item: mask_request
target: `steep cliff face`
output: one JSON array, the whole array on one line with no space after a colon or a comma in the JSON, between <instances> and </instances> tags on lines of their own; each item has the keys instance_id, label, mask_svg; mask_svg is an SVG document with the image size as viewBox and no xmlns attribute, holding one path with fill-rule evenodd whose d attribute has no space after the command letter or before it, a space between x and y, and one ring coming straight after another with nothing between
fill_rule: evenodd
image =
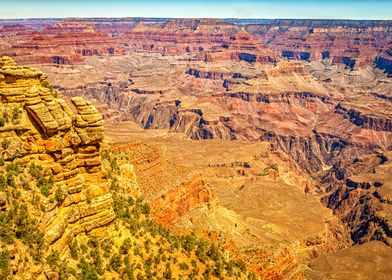
<instances>
[{"instance_id":1,"label":"steep cliff face","mask_svg":"<svg viewBox=\"0 0 392 280\"><path fill-rule=\"evenodd\" d=\"M323 201L329 208L333 209L334 213L350 226L352 240L357 243L364 243L373 240L379 240L391 246L392 231L392 227L390 223L391 207L391 195L390 172L391 170L390 151L383 154L376 154L356 157L353 161L348 161L335 166L331 171L326 172L320 180L320 184L325 186L323 190L324 194Z\"/></svg>"},{"instance_id":2,"label":"steep cliff face","mask_svg":"<svg viewBox=\"0 0 392 280\"><path fill-rule=\"evenodd\" d=\"M149 204L151 208L151 214L159 222L168 226L172 226L176 220L184 215L196 207L212 202L214 199L211 189L207 186L205 181L200 174L196 173L185 167L176 165L161 157L156 150L146 145L139 143L133 144L118 144L110 146L112 150L126 154L130 163L134 165L140 188L144 198Z\"/></svg>"},{"instance_id":3,"label":"steep cliff face","mask_svg":"<svg viewBox=\"0 0 392 280\"><path fill-rule=\"evenodd\" d=\"M368 115L359 111L354 108L350 108L348 104L347 108L345 104L338 104L335 109L335 112L342 115L351 122L358 126L368 129L377 131L381 131L392 132L392 120L387 117L383 117L382 115L374 114L370 114Z\"/></svg>"},{"instance_id":4,"label":"steep cliff face","mask_svg":"<svg viewBox=\"0 0 392 280\"><path fill-rule=\"evenodd\" d=\"M53 181L53 187L45 197L41 197L41 203L47 210L40 220L41 229L45 232L45 237L47 245L61 252L71 237L81 232L87 232L111 222L114 218L114 214L111 204L112 202L99 157L103 136L103 121L97 110L88 102L80 98L73 98L74 111L62 100L56 98L55 93L47 83L45 74L33 68L15 66L3 59L1 71L1 83L2 113L4 121L1 131L1 137L7 144L2 150L2 157L6 163L27 163L32 162L36 165L42 167L42 176ZM54 202L56 188L65 194L63 200Z\"/></svg>"},{"instance_id":5,"label":"steep cliff face","mask_svg":"<svg viewBox=\"0 0 392 280\"><path fill-rule=\"evenodd\" d=\"M375 62L376 67L381 69L385 71L389 76L390 77L392 77L392 59L391 55L387 56L380 56L376 57ZM392 51L390 51L391 52L392 54Z\"/></svg>"},{"instance_id":6,"label":"steep cliff face","mask_svg":"<svg viewBox=\"0 0 392 280\"><path fill-rule=\"evenodd\" d=\"M104 235L105 226L113 221L115 216L112 206L112 199L105 173L102 168L100 158L103 136L103 121L97 110L88 102L81 98L72 98L73 108L69 107L66 102L56 97L56 93L47 82L45 74L34 68L16 66L10 59L3 57L0 62L1 128L0 126L2 146L0 149L3 162L2 172L6 171L8 178L14 182L25 182L25 188L22 195L24 201L34 200L34 204L28 204L27 211L38 220L40 229L43 233L44 244L42 248L45 251L54 250L63 253L74 236L83 233L87 234L93 230L101 230ZM4 192L7 201L5 208L12 207L12 196ZM9 173L10 166L16 166L16 174ZM19 177L13 177L19 173Z\"/></svg>"},{"instance_id":7,"label":"steep cliff face","mask_svg":"<svg viewBox=\"0 0 392 280\"><path fill-rule=\"evenodd\" d=\"M354 99L343 102L343 96L311 76L301 62L279 62L275 67L270 67L256 73L253 68L242 72L208 64L204 67L190 68L186 71L192 79L206 81L206 80L221 81L225 91L221 93L214 93L208 97L209 106L199 107L194 102L191 107L183 104L182 99L188 96L185 90L178 99L167 97L167 93L138 93L116 84L93 85L78 89L67 89L63 91L65 95L72 96L85 92L87 96L105 104L111 109L118 112L117 120L132 120L144 128L155 129L167 129L171 131L185 133L190 139L230 139L260 141L266 139L287 153L307 171L318 172L337 162L339 158L346 157L354 160L355 155L370 153L378 147L386 148L391 145L388 134L390 118L386 109L376 114L370 114L368 109L356 105L364 101ZM385 102L373 98L370 107L382 107ZM221 114L208 117L215 108L219 108ZM341 123L338 128L333 127L333 123ZM360 124L357 119L367 117ZM205 102L205 98L200 98L200 103ZM355 105L356 109L348 110Z\"/></svg>"}]
</instances>

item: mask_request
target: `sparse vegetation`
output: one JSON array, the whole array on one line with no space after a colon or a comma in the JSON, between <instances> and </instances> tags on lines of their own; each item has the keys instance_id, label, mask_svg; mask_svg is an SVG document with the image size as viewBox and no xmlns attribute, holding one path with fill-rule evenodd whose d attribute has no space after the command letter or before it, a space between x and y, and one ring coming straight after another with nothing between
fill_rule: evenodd
<instances>
[{"instance_id":1,"label":"sparse vegetation","mask_svg":"<svg viewBox=\"0 0 392 280\"><path fill-rule=\"evenodd\" d=\"M6 280L10 274L10 259L9 252L7 251L1 251L0 254L0 280Z\"/></svg>"},{"instance_id":2,"label":"sparse vegetation","mask_svg":"<svg viewBox=\"0 0 392 280\"><path fill-rule=\"evenodd\" d=\"M4 150L8 149L9 145L10 145L10 141L8 139L4 139L1 143L1 145L3 149Z\"/></svg>"},{"instance_id":3,"label":"sparse vegetation","mask_svg":"<svg viewBox=\"0 0 392 280\"><path fill-rule=\"evenodd\" d=\"M64 198L64 194L61 187L59 186L58 186L55 193L55 197L58 202L61 202Z\"/></svg>"},{"instance_id":4,"label":"sparse vegetation","mask_svg":"<svg viewBox=\"0 0 392 280\"><path fill-rule=\"evenodd\" d=\"M19 123L19 118L22 112L19 108L14 108L11 115L11 119L12 123L17 124Z\"/></svg>"},{"instance_id":5,"label":"sparse vegetation","mask_svg":"<svg viewBox=\"0 0 392 280\"><path fill-rule=\"evenodd\" d=\"M6 193L12 202L5 211L0 212L0 241L3 249L19 240L25 247L26 262L32 261L37 264L45 266L58 273L60 279L67 279L72 275L78 279L120 279L158 279L163 276L165 280L175 278L181 279L222 278L245 274L236 262L230 262L228 266L221 248L215 244L211 244L204 240L200 240L193 234L181 236L174 235L161 225L156 223L150 216L150 206L140 197L125 197L120 183L121 169L121 155L111 154L104 155L105 165L111 175L109 184L112 194L114 211L117 217L112 226L117 233L114 237L110 236L91 237L86 240L73 238L69 243L69 258L62 259L57 251L44 252L44 237L32 212L45 213L49 203L64 201L65 195L61 186L56 186L53 195L54 180L42 166L34 162L22 164L4 162L4 167L0 174L0 190ZM6 279L9 273L9 256L7 251L2 251L0 258L1 267L0 272L0 279ZM22 192L28 192L34 194L31 204L23 198Z\"/></svg>"},{"instance_id":6,"label":"sparse vegetation","mask_svg":"<svg viewBox=\"0 0 392 280\"><path fill-rule=\"evenodd\" d=\"M40 177L37 181L37 185L40 189L42 194L49 197L51 189L53 185L53 181L52 177L48 178L48 179L44 177Z\"/></svg>"}]
</instances>

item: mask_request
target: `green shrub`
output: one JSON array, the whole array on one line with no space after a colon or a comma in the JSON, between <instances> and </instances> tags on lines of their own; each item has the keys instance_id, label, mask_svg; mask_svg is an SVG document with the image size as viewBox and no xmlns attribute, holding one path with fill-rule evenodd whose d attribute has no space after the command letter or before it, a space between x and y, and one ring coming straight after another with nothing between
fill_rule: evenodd
<instances>
[{"instance_id":1,"label":"green shrub","mask_svg":"<svg viewBox=\"0 0 392 280\"><path fill-rule=\"evenodd\" d=\"M4 139L1 143L2 148L5 150L9 147L10 143L10 141L6 139Z\"/></svg>"},{"instance_id":2,"label":"green shrub","mask_svg":"<svg viewBox=\"0 0 392 280\"><path fill-rule=\"evenodd\" d=\"M110 266L113 270L118 272L122 264L122 262L121 258L119 254L115 254L111 259L110 262Z\"/></svg>"},{"instance_id":3,"label":"green shrub","mask_svg":"<svg viewBox=\"0 0 392 280\"><path fill-rule=\"evenodd\" d=\"M125 269L125 273L127 276L129 280L134 279L134 269L133 265L131 266L130 264L129 257L127 257L124 259Z\"/></svg>"},{"instance_id":4,"label":"green shrub","mask_svg":"<svg viewBox=\"0 0 392 280\"><path fill-rule=\"evenodd\" d=\"M53 185L53 180L51 176L49 179L47 179L44 177L40 177L37 181L37 185L40 189L42 194L46 196L48 196L50 195L50 191Z\"/></svg>"},{"instance_id":5,"label":"green shrub","mask_svg":"<svg viewBox=\"0 0 392 280\"><path fill-rule=\"evenodd\" d=\"M56 267L57 267L60 259L59 258L59 253L56 251L52 251L50 255L46 258L46 261L53 270L55 266Z\"/></svg>"},{"instance_id":6,"label":"green shrub","mask_svg":"<svg viewBox=\"0 0 392 280\"><path fill-rule=\"evenodd\" d=\"M95 267L98 273L98 274L102 275L104 272L104 270L102 268L103 261L98 248L93 248L95 249L91 250L90 255L92 257L94 264Z\"/></svg>"},{"instance_id":7,"label":"green shrub","mask_svg":"<svg viewBox=\"0 0 392 280\"><path fill-rule=\"evenodd\" d=\"M69 268L66 261L62 261L60 266L59 273L59 280L66 280L70 278L70 274L72 274L72 271L71 268ZM73 271L73 275L74 274L76 275L75 271Z\"/></svg>"},{"instance_id":8,"label":"green shrub","mask_svg":"<svg viewBox=\"0 0 392 280\"><path fill-rule=\"evenodd\" d=\"M15 233L12 227L12 225L1 212L0 214L0 240L8 244L12 244L15 237Z\"/></svg>"},{"instance_id":9,"label":"green shrub","mask_svg":"<svg viewBox=\"0 0 392 280\"><path fill-rule=\"evenodd\" d=\"M204 263L206 260L207 253L209 249L209 245L206 241L202 240L198 242L196 250L196 255L199 259L200 261Z\"/></svg>"},{"instance_id":10,"label":"green shrub","mask_svg":"<svg viewBox=\"0 0 392 280\"><path fill-rule=\"evenodd\" d=\"M183 240L182 245L182 246L186 251L190 252L195 248L196 244L196 239L194 235L186 235Z\"/></svg>"},{"instance_id":11,"label":"green shrub","mask_svg":"<svg viewBox=\"0 0 392 280\"><path fill-rule=\"evenodd\" d=\"M2 191L6 190L6 189L8 186L7 181L4 175L0 175L0 191Z\"/></svg>"},{"instance_id":12,"label":"green shrub","mask_svg":"<svg viewBox=\"0 0 392 280\"><path fill-rule=\"evenodd\" d=\"M64 194L61 187L60 186L56 189L55 193L55 197L58 202L61 202L64 198Z\"/></svg>"},{"instance_id":13,"label":"green shrub","mask_svg":"<svg viewBox=\"0 0 392 280\"><path fill-rule=\"evenodd\" d=\"M119 253L122 254L128 254L129 250L131 247L131 240L128 238L127 238L122 242L124 243L120 246Z\"/></svg>"},{"instance_id":14,"label":"green shrub","mask_svg":"<svg viewBox=\"0 0 392 280\"><path fill-rule=\"evenodd\" d=\"M74 239L69 245L70 253L72 258L76 260L78 257L78 244L76 239Z\"/></svg>"},{"instance_id":15,"label":"green shrub","mask_svg":"<svg viewBox=\"0 0 392 280\"><path fill-rule=\"evenodd\" d=\"M42 166L36 165L35 165L33 161L29 167L29 172L31 175L32 176L37 179L41 177L43 169Z\"/></svg>"},{"instance_id":16,"label":"green shrub","mask_svg":"<svg viewBox=\"0 0 392 280\"><path fill-rule=\"evenodd\" d=\"M15 220L16 230L16 237L31 248L36 248L34 249L42 248L44 242L43 237L43 233L40 231L37 220L29 216L29 212L25 204L21 204L18 214Z\"/></svg>"},{"instance_id":17,"label":"green shrub","mask_svg":"<svg viewBox=\"0 0 392 280\"><path fill-rule=\"evenodd\" d=\"M179 264L179 268L182 270L189 270L189 265L184 262L183 262Z\"/></svg>"},{"instance_id":18,"label":"green shrub","mask_svg":"<svg viewBox=\"0 0 392 280\"><path fill-rule=\"evenodd\" d=\"M209 249L207 255L208 253L208 255L212 260L216 262L217 261L221 258L221 253L218 247L214 244L212 244Z\"/></svg>"},{"instance_id":19,"label":"green shrub","mask_svg":"<svg viewBox=\"0 0 392 280\"><path fill-rule=\"evenodd\" d=\"M93 248L97 248L99 245L99 240L95 237L91 237L88 241L88 243L87 243L89 247Z\"/></svg>"},{"instance_id":20,"label":"green shrub","mask_svg":"<svg viewBox=\"0 0 392 280\"><path fill-rule=\"evenodd\" d=\"M0 256L0 279L2 280L6 280L10 274L10 256L8 251L1 251Z\"/></svg>"},{"instance_id":21,"label":"green shrub","mask_svg":"<svg viewBox=\"0 0 392 280\"><path fill-rule=\"evenodd\" d=\"M83 257L81 261L78 265L78 267L81 271L79 278L85 280L98 280L100 279L98 274L95 268L88 263L86 261Z\"/></svg>"},{"instance_id":22,"label":"green shrub","mask_svg":"<svg viewBox=\"0 0 392 280\"><path fill-rule=\"evenodd\" d=\"M19 117L22 112L19 108L14 108L12 112L11 118L13 123L17 122L19 118Z\"/></svg>"}]
</instances>

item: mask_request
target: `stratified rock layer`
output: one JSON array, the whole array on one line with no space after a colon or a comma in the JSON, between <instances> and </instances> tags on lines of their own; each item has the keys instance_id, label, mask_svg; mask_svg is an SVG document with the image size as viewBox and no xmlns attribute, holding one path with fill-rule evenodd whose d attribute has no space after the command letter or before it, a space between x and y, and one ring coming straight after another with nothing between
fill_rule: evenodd
<instances>
[{"instance_id":1,"label":"stratified rock layer","mask_svg":"<svg viewBox=\"0 0 392 280\"><path fill-rule=\"evenodd\" d=\"M46 197L42 197L42 205L46 210L44 214L39 216L39 209L29 209L33 215L37 215L44 238L47 246L61 253L68 244L70 239L79 234L97 230L113 221L115 215L112 206L112 199L105 173L101 165L100 154L103 138L103 120L96 108L82 98L76 97L72 99L73 109L63 100L56 98L56 92L48 84L45 74L35 68L15 66L14 61L3 56L0 60L0 114L4 121L0 129L0 138L3 143L8 143L0 148L0 152L6 163L29 163L40 167L44 172L44 176L54 182ZM55 195L56 189L63 194L61 198ZM25 194L27 197L34 196L33 192Z\"/></svg>"}]
</instances>

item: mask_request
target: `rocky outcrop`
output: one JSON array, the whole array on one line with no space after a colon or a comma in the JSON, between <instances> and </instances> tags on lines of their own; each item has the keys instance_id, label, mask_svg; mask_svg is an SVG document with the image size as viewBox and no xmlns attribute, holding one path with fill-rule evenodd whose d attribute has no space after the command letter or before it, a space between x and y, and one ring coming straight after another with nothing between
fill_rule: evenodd
<instances>
[{"instance_id":1,"label":"rocky outcrop","mask_svg":"<svg viewBox=\"0 0 392 280\"><path fill-rule=\"evenodd\" d=\"M0 221L0 235L1 255L0 278L33 279L74 279L78 278L115 279L135 273L149 279L157 275L165 275L170 268L170 262L176 257L180 267L193 263L205 270L194 272L170 272L170 277L182 278L199 277L208 269L195 254L196 246L185 254L185 239L192 238L193 242L200 242L192 236L184 237L175 236L162 226L155 223L149 215L150 208L141 198L133 167L127 158L107 151L103 133L103 119L91 103L80 97L72 97L69 104L57 97L57 92L49 86L46 75L34 68L17 66L8 58L0 57ZM196 204L206 201L211 194L202 180L192 179L167 193L169 200L162 203L170 205L156 215L167 220L168 224ZM159 256L154 272L144 266L146 256L153 252ZM245 277L237 267L221 274L226 280L236 274L241 278ZM219 255L219 266L223 261L223 251L215 246L206 245ZM182 179L183 172L174 174ZM212 263L212 259L207 256L207 263ZM127 261L132 258L134 267ZM134 251L131 246L143 251Z\"/></svg>"},{"instance_id":2,"label":"rocky outcrop","mask_svg":"<svg viewBox=\"0 0 392 280\"><path fill-rule=\"evenodd\" d=\"M34 188L26 197L35 196L41 203L41 208L46 210L42 213L38 204L38 209L32 207L29 211L39 219L40 228L44 234L46 249L55 250L61 253L66 248L73 237L81 233L88 233L93 230L105 232L105 225L111 223L115 217L106 174L102 167L100 156L103 140L103 120L99 113L89 102L77 97L72 99L73 109L63 100L56 98L56 92L48 84L46 75L37 69L27 67L15 66L15 62L3 56L0 60L0 92L1 102L0 109L3 121L0 131L1 142L8 143L0 148L1 157L5 160L5 164L28 164L37 166L38 170L42 170L44 180L50 180L49 188L42 196L35 194Z\"/></svg>"},{"instance_id":3,"label":"rocky outcrop","mask_svg":"<svg viewBox=\"0 0 392 280\"><path fill-rule=\"evenodd\" d=\"M376 56L375 63L376 67L385 71L388 75L392 77L392 57L388 56L389 57L378 56L377 58Z\"/></svg>"},{"instance_id":4,"label":"rocky outcrop","mask_svg":"<svg viewBox=\"0 0 392 280\"><path fill-rule=\"evenodd\" d=\"M186 73L195 77L198 78L217 80L221 80L223 79L227 80L234 79L242 79L249 80L253 78L265 76L265 74L263 73L257 73L251 74L238 72L222 71L211 69L210 71L209 69L189 68L186 72Z\"/></svg>"},{"instance_id":5,"label":"rocky outcrop","mask_svg":"<svg viewBox=\"0 0 392 280\"><path fill-rule=\"evenodd\" d=\"M335 109L335 112L342 115L351 122L355 124L356 126L360 126L364 128L373 130L380 131L392 132L392 120L381 116L369 115L364 114L357 110L353 108L346 108L344 104L338 104Z\"/></svg>"},{"instance_id":6,"label":"rocky outcrop","mask_svg":"<svg viewBox=\"0 0 392 280\"><path fill-rule=\"evenodd\" d=\"M333 209L334 213L342 219L350 228L353 241L357 243L363 243L372 240L379 240L391 246L392 230L392 226L388 218L390 214L390 186L389 181L391 164L389 158L389 152L387 155L381 154L376 154L364 156L359 156L352 160L345 163L335 164L332 170L327 172L321 177L320 184L325 185L323 201L329 208Z\"/></svg>"},{"instance_id":7,"label":"rocky outcrop","mask_svg":"<svg viewBox=\"0 0 392 280\"><path fill-rule=\"evenodd\" d=\"M211 202L214 198L212 192L201 175L193 172L189 169L172 163L161 157L157 151L146 145L139 143L133 144L117 144L110 146L113 151L125 153L128 157L130 162L135 166L135 171L142 194L151 207L151 214L159 222L168 226L173 226L176 220L186 214L194 208Z\"/></svg>"}]
</instances>

